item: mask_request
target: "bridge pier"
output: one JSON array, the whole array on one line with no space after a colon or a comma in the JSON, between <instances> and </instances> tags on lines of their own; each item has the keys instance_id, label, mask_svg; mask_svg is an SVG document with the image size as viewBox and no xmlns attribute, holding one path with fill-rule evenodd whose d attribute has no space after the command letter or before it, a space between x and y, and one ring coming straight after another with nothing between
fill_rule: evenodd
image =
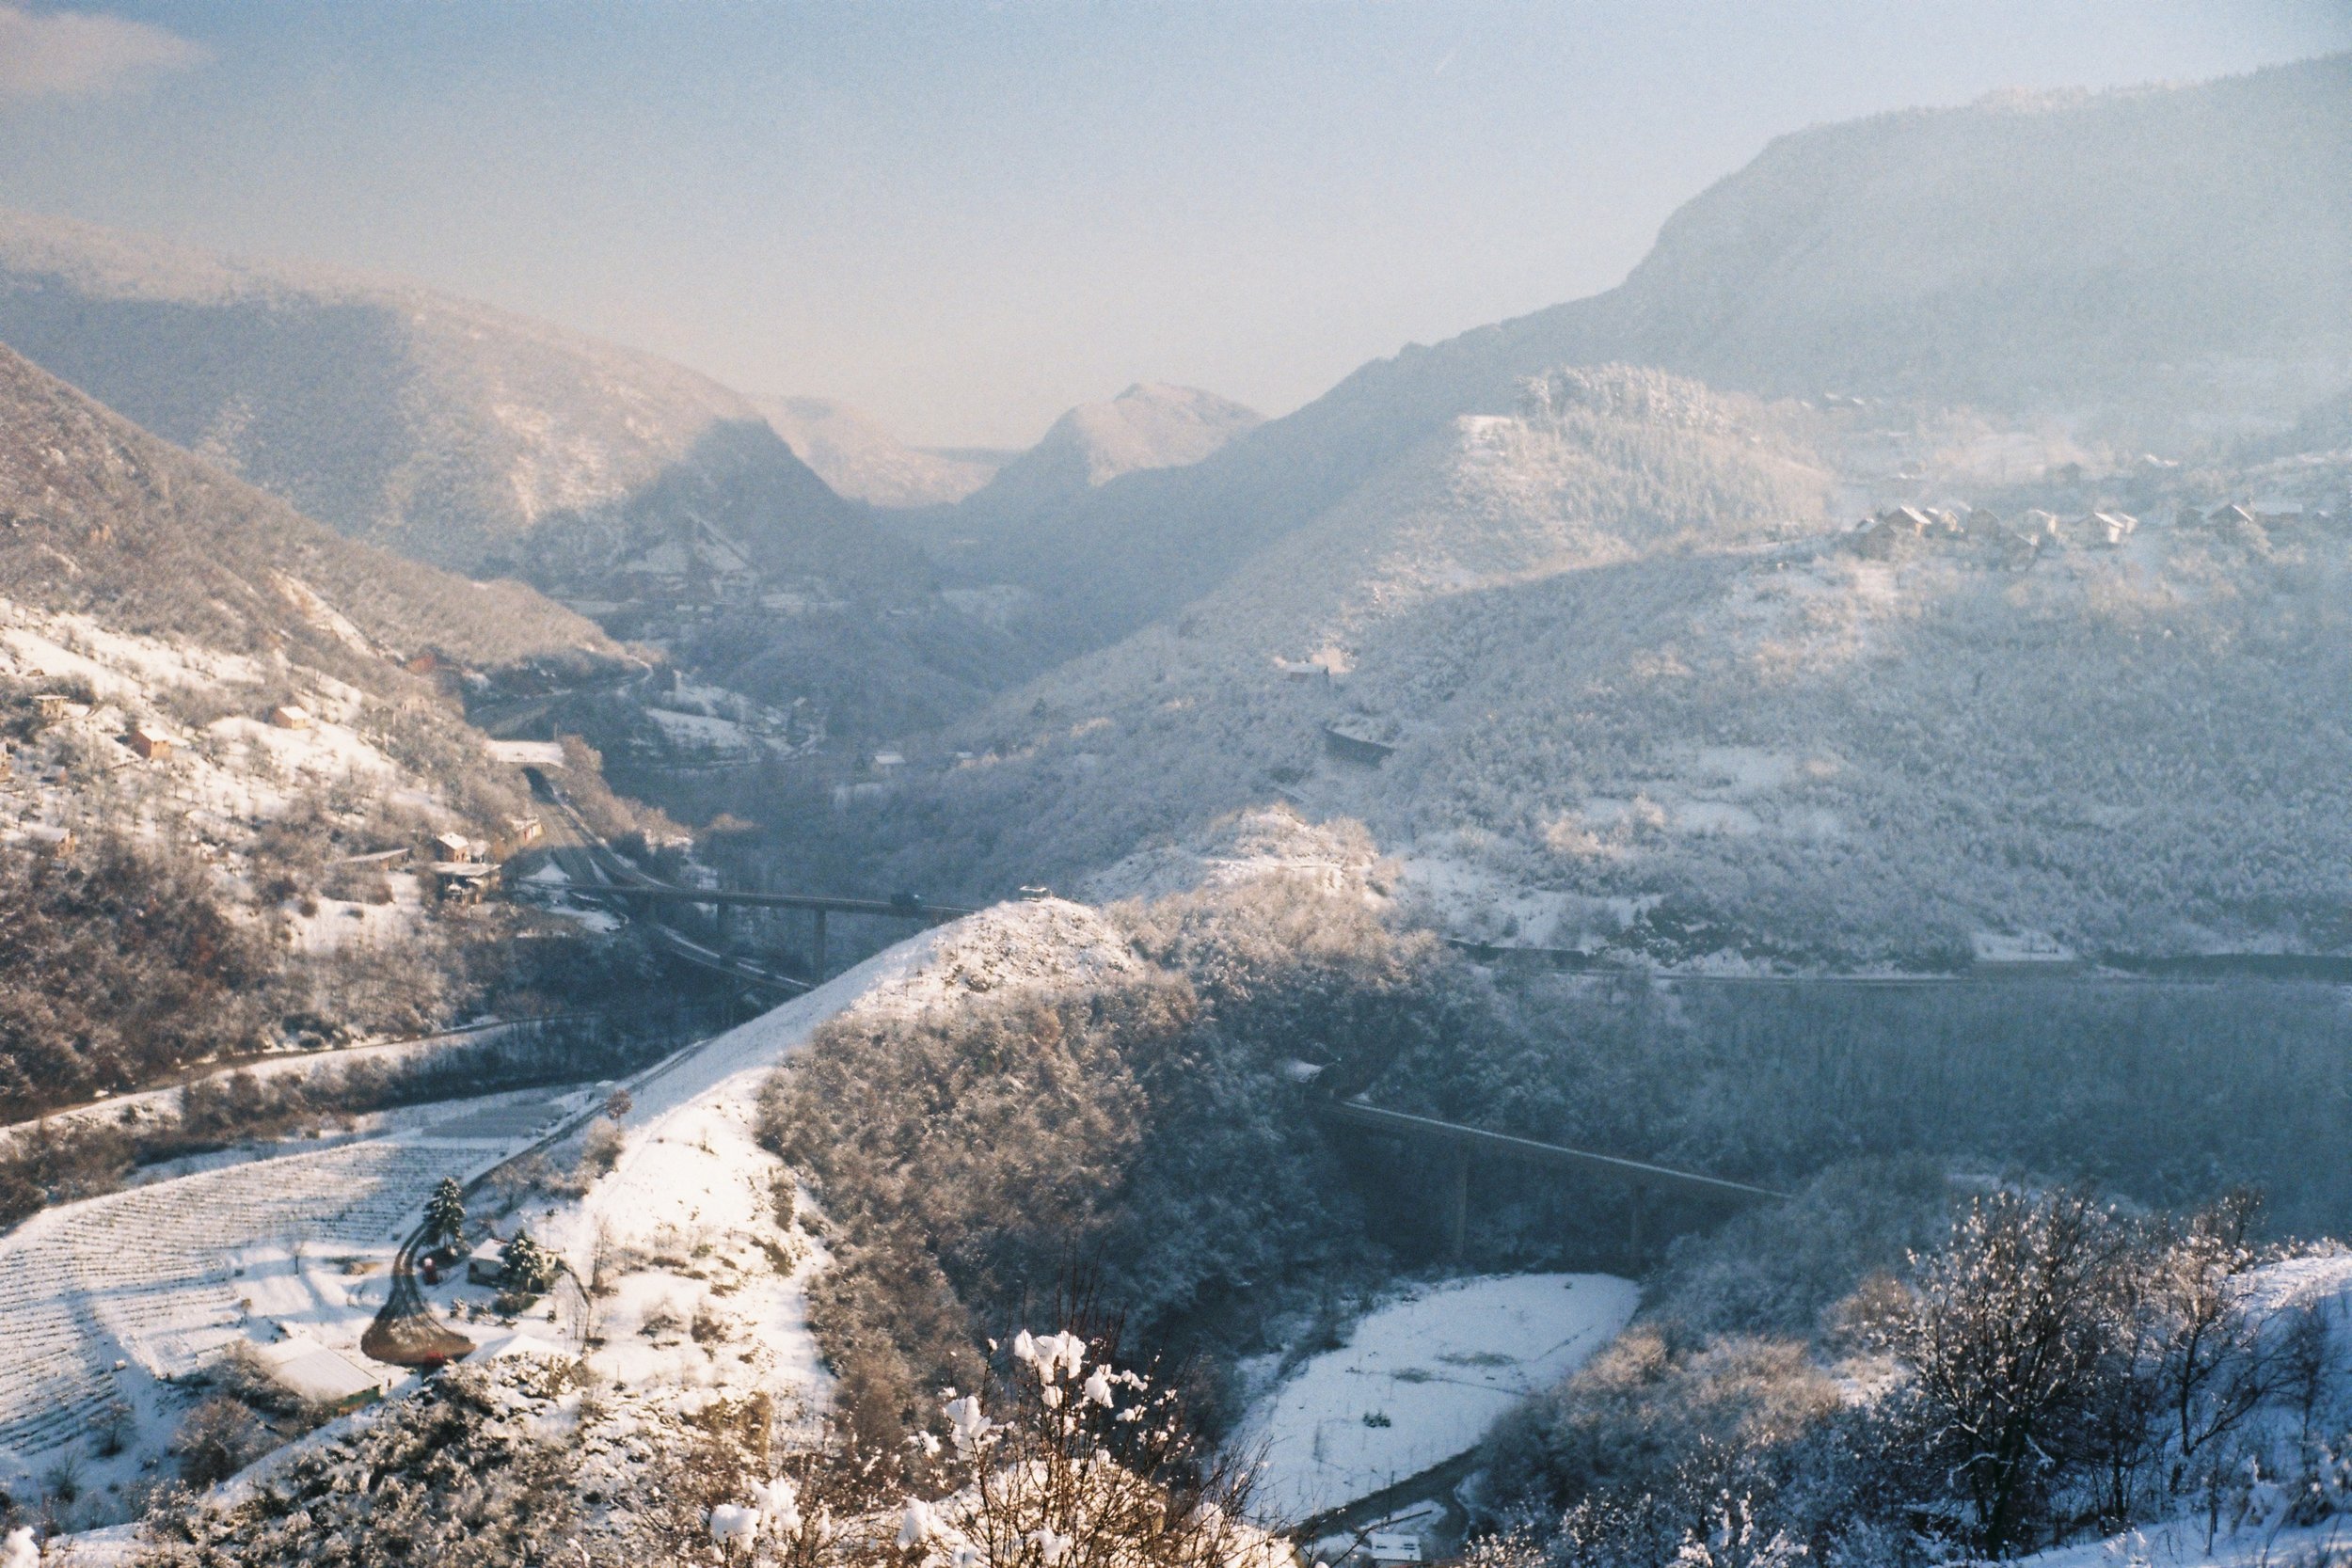
<instances>
[{"instance_id":1,"label":"bridge pier","mask_svg":"<svg viewBox=\"0 0 2352 1568\"><path fill-rule=\"evenodd\" d=\"M1447 1255L1451 1261L1461 1262L1466 1256L1469 1206L1469 1180L1470 1157L1467 1147L1456 1145L1451 1151L1446 1222Z\"/></svg>"}]
</instances>

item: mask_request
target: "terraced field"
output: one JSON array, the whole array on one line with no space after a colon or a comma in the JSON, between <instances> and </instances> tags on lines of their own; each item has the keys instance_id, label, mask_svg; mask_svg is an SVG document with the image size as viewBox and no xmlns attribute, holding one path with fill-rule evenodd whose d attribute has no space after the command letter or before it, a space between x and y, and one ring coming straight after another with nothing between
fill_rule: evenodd
<instances>
[{"instance_id":1,"label":"terraced field","mask_svg":"<svg viewBox=\"0 0 2352 1568\"><path fill-rule=\"evenodd\" d=\"M242 1254L297 1239L316 1251L389 1250L439 1178L461 1168L473 1151L411 1140L377 1140L314 1153L251 1162L73 1204L35 1217L0 1245L0 1469L22 1465L84 1436L109 1408L131 1399L130 1383L185 1371L246 1330L238 1277Z\"/></svg>"}]
</instances>

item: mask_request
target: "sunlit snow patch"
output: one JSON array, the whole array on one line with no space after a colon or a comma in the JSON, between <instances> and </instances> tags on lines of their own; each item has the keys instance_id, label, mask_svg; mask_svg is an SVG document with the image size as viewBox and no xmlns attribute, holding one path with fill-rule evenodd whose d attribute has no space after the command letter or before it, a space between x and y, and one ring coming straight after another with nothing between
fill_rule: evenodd
<instances>
[{"instance_id":1,"label":"sunlit snow patch","mask_svg":"<svg viewBox=\"0 0 2352 1568\"><path fill-rule=\"evenodd\" d=\"M1542 1274L1475 1278L1429 1289L1361 1319L1346 1347L1313 1357L1252 1409L1243 1427L1243 1443L1264 1448L1257 1492L1257 1510L1266 1519L1298 1522L1420 1474L1472 1449L1501 1412L1579 1368L1624 1327L1638 1305L1638 1287L1611 1275Z\"/></svg>"}]
</instances>

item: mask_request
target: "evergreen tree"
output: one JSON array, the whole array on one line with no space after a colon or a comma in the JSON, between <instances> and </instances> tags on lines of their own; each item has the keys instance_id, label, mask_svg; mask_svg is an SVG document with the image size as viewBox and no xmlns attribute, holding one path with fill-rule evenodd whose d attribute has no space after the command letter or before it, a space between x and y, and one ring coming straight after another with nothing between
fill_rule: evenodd
<instances>
[{"instance_id":1,"label":"evergreen tree","mask_svg":"<svg viewBox=\"0 0 2352 1568\"><path fill-rule=\"evenodd\" d=\"M427 1237L436 1245L453 1244L461 1239L467 1214L460 1187L454 1177L444 1177L436 1187L425 1208L424 1215Z\"/></svg>"},{"instance_id":2,"label":"evergreen tree","mask_svg":"<svg viewBox=\"0 0 2352 1568\"><path fill-rule=\"evenodd\" d=\"M501 1284L507 1290L526 1294L542 1293L553 1285L560 1265L554 1255L535 1242L526 1230L519 1229L504 1247Z\"/></svg>"}]
</instances>

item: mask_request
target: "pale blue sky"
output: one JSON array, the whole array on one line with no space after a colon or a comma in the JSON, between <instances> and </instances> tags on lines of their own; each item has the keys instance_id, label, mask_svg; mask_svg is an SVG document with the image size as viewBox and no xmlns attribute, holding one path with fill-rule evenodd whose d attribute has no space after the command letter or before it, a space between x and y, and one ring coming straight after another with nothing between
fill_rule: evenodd
<instances>
[{"instance_id":1,"label":"pale blue sky","mask_svg":"<svg viewBox=\"0 0 2352 1568\"><path fill-rule=\"evenodd\" d=\"M246 254L319 259L403 275L671 355L746 390L836 395L927 442L1026 443L1062 408L1146 378L1198 384L1279 414L1371 357L1610 286L1624 275L1671 209L1788 129L1907 104L1962 103L1994 88L2196 79L2352 46L2352 0L1692 0L1677 4L1255 0L1251 4L899 3L433 3L33 5L0 4L0 202L156 231Z\"/></svg>"}]
</instances>

